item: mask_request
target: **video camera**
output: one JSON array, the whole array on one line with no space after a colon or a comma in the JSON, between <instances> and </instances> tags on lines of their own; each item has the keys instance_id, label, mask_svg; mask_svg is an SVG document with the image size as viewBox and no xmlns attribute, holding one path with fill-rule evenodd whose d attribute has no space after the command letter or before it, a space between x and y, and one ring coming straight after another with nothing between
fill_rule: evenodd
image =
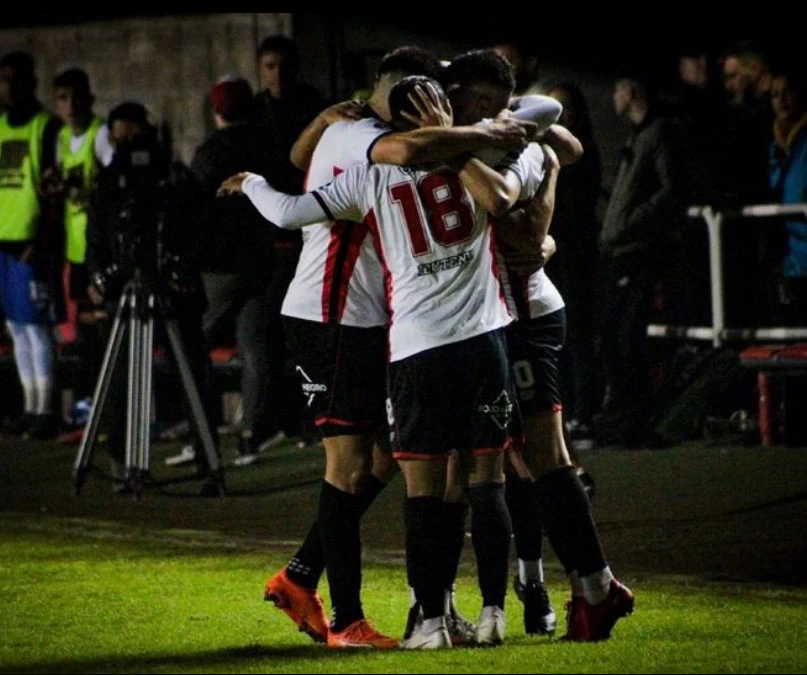
<instances>
[{"instance_id":1,"label":"video camera","mask_svg":"<svg viewBox=\"0 0 807 675\"><path fill-rule=\"evenodd\" d=\"M171 183L171 165L166 153L155 136L117 149L113 163L108 167L98 200L104 200L103 209L107 214L112 253L112 261L104 270L93 275L92 284L107 298L117 296L129 280L137 279L156 289L169 285L180 286L184 277L181 258L171 251L166 241L168 230L174 226L173 217L181 209Z\"/></svg>"}]
</instances>

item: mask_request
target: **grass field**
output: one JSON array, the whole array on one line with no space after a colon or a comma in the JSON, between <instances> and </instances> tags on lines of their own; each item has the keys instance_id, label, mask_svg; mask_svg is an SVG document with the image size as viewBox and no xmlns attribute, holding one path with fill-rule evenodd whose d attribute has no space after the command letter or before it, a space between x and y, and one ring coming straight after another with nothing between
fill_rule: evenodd
<instances>
[{"instance_id":1,"label":"grass field","mask_svg":"<svg viewBox=\"0 0 807 675\"><path fill-rule=\"evenodd\" d=\"M227 473L233 496L223 501L193 499L194 484L147 492L141 503L113 497L108 485L93 475L80 501L72 496L71 468L75 449L0 443L0 654L0 673L202 672L369 673L805 672L807 668L807 542L805 538L807 454L802 451L723 448L696 445L660 452L599 451L586 458L600 485L596 508L606 548L618 573L638 594L637 614L618 625L612 642L604 645L568 645L522 637L519 602L510 597L508 645L500 651L460 650L439 655L385 654L335 654L307 642L281 613L261 601L266 577L285 562L313 516L322 464L318 453L282 448L248 471ZM400 521L401 489L399 484L383 496L366 525L366 611L379 628L396 636L402 633L407 607ZM471 552L466 550L459 591L461 608L472 618L479 610ZM559 612L566 598L559 571L550 556L548 569L553 599ZM155 450L155 473L169 477L159 463L174 448Z\"/></svg>"},{"instance_id":2,"label":"grass field","mask_svg":"<svg viewBox=\"0 0 807 675\"><path fill-rule=\"evenodd\" d=\"M614 672L619 673L676 672L804 672L807 637L807 590L706 584L682 580L629 579L639 596L637 615L619 625L612 643L593 646L568 645L521 637L518 605L511 605L510 641L504 650L461 650L440 655L406 654L333 654L308 642L276 609L261 602L262 585L268 573L285 561L276 553L265 554L191 540L160 543L129 527L57 524L49 519L4 521L0 565L0 595L5 606L0 637L0 672L97 673L244 672L248 673L415 672L486 673ZM399 634L406 611L405 578L400 568L372 565L368 568L365 597L368 613L384 631ZM479 610L473 581L467 569L460 587L461 604L471 613ZM563 588L553 587L553 597L559 606L564 598Z\"/></svg>"}]
</instances>

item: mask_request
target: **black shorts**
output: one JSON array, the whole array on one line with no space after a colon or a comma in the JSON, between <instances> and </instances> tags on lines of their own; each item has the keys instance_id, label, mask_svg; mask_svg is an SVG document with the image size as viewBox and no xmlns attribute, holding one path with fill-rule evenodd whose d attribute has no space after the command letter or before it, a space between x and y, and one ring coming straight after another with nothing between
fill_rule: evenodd
<instances>
[{"instance_id":1,"label":"black shorts","mask_svg":"<svg viewBox=\"0 0 807 675\"><path fill-rule=\"evenodd\" d=\"M283 319L297 372L301 379L302 393L320 431L324 438L367 435L383 427L386 419L385 406L387 397L386 382L388 346L388 332L386 328L356 328L288 318Z\"/></svg>"},{"instance_id":2,"label":"black shorts","mask_svg":"<svg viewBox=\"0 0 807 675\"><path fill-rule=\"evenodd\" d=\"M401 460L426 460L443 458L453 450L476 455L488 455L502 452L509 447L511 440L510 428L516 409L508 364L505 335L501 330L462 342L421 353L403 361L391 364L389 381L390 401L388 408L394 456Z\"/></svg>"},{"instance_id":3,"label":"black shorts","mask_svg":"<svg viewBox=\"0 0 807 675\"><path fill-rule=\"evenodd\" d=\"M525 418L550 411L559 412L563 409L561 393L560 360L566 337L566 310L564 309L540 318L517 322L507 329L507 341L510 357L514 384L521 413Z\"/></svg>"}]
</instances>

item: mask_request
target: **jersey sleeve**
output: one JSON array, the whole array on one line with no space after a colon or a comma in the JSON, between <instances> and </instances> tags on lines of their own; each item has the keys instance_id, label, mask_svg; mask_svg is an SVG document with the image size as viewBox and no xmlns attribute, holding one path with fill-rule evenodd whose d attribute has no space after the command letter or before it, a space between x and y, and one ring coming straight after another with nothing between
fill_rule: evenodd
<instances>
[{"instance_id":1,"label":"jersey sleeve","mask_svg":"<svg viewBox=\"0 0 807 675\"><path fill-rule=\"evenodd\" d=\"M521 190L519 198L519 202L532 200L538 191L545 177L545 153L539 144L533 143L520 155L516 161L510 163L505 167L505 171L510 171L516 175L521 184Z\"/></svg>"},{"instance_id":2,"label":"jersey sleeve","mask_svg":"<svg viewBox=\"0 0 807 675\"><path fill-rule=\"evenodd\" d=\"M375 146L382 138L392 133L391 129L380 120L372 118L368 118L355 123L351 123L347 125L347 135L345 141L351 149L357 158L360 157L372 163L372 153Z\"/></svg>"},{"instance_id":3,"label":"jersey sleeve","mask_svg":"<svg viewBox=\"0 0 807 675\"><path fill-rule=\"evenodd\" d=\"M360 196L366 174L366 167L354 167L320 190L300 196L293 196L277 191L261 176L251 175L244 181L242 190L265 219L282 229L291 230L301 229L310 225L338 220L350 220L361 221L363 215L360 204Z\"/></svg>"}]
</instances>

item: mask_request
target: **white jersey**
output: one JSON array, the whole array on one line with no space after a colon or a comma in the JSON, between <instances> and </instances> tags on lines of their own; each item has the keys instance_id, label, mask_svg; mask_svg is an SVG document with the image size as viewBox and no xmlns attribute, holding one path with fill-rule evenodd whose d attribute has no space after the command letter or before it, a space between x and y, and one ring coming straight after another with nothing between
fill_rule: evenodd
<instances>
[{"instance_id":1,"label":"white jersey","mask_svg":"<svg viewBox=\"0 0 807 675\"><path fill-rule=\"evenodd\" d=\"M508 275L508 290L513 294L506 296L511 310L521 320L542 318L565 308L565 300L543 269L528 278L515 275ZM543 149L537 144L531 144L516 160L505 168L516 174L522 185L519 201L524 202L533 199L545 177ZM500 266L506 270L504 259L500 256Z\"/></svg>"},{"instance_id":2,"label":"white jersey","mask_svg":"<svg viewBox=\"0 0 807 675\"><path fill-rule=\"evenodd\" d=\"M287 294L282 310L284 316L322 323L337 322L342 325L364 328L385 326L389 323L381 264L366 224L352 222L323 222L303 229L303 248L295 276ZM353 122L339 122L328 128L317 146L307 177L306 191L327 185L339 174L356 165L367 163L374 144L391 130L381 121L374 118Z\"/></svg>"},{"instance_id":3,"label":"white jersey","mask_svg":"<svg viewBox=\"0 0 807 675\"><path fill-rule=\"evenodd\" d=\"M281 227L303 226L326 213L329 220L350 220L363 223L373 232L384 270L386 291L391 314L390 339L390 359L396 362L429 350L464 341L508 326L514 320L507 304L496 255L489 215L476 205L455 174L446 172L429 172L385 165L373 166L365 165L352 168L322 189L302 197L293 197L276 192L261 177L253 176L245 181L243 190L265 217Z\"/></svg>"}]
</instances>

